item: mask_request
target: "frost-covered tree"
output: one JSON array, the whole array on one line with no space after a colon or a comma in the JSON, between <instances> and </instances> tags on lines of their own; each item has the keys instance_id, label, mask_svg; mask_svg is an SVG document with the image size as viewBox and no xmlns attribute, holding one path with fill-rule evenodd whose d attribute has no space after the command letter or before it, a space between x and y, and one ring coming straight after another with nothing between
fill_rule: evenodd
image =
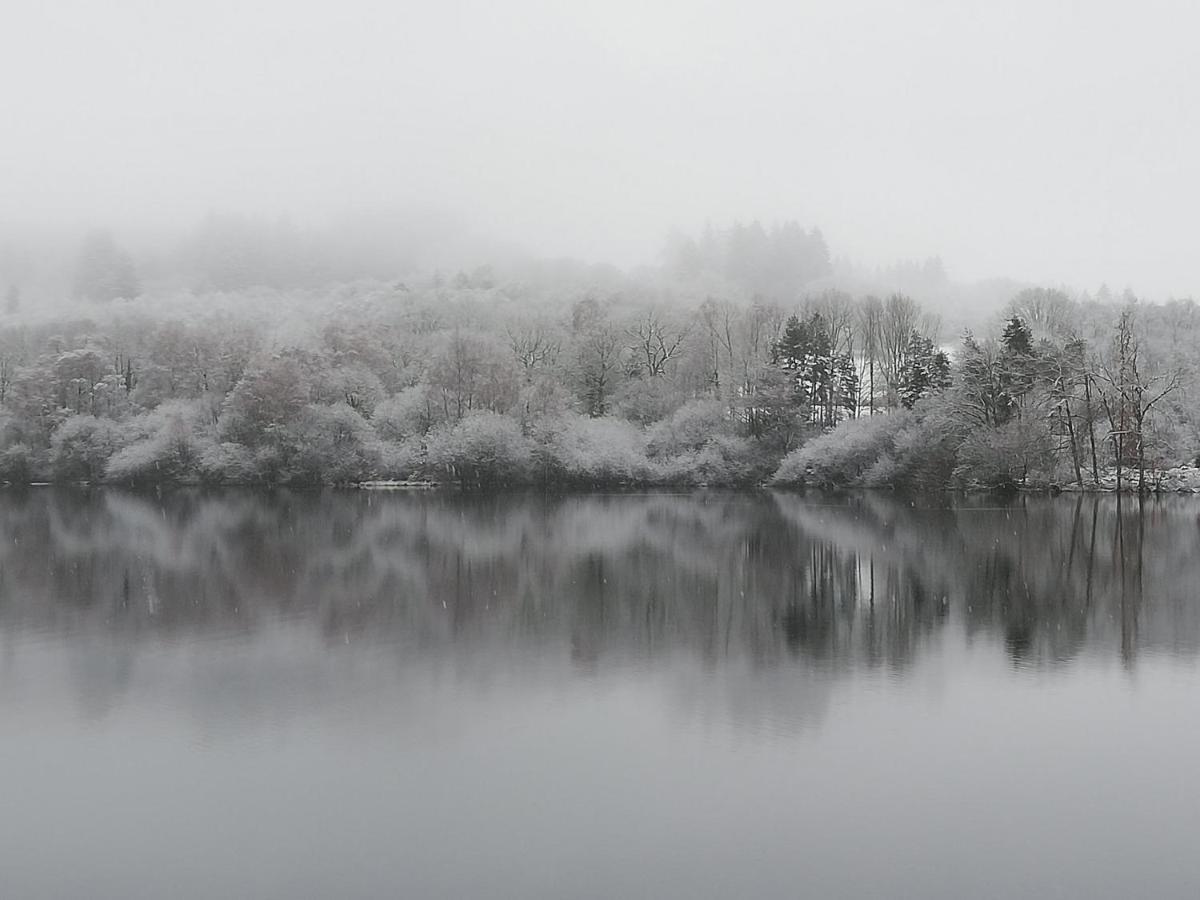
<instances>
[{"instance_id":1,"label":"frost-covered tree","mask_svg":"<svg viewBox=\"0 0 1200 900\"><path fill-rule=\"evenodd\" d=\"M108 461L121 446L123 439L121 430L115 421L84 414L70 417L57 428L51 438L51 462L56 476L64 480L98 480L103 474Z\"/></svg>"},{"instance_id":2,"label":"frost-covered tree","mask_svg":"<svg viewBox=\"0 0 1200 900\"><path fill-rule=\"evenodd\" d=\"M901 370L898 384L901 405L909 410L919 401L944 390L951 385L950 362L946 353L935 346L931 340L913 330L905 356L905 361Z\"/></svg>"}]
</instances>

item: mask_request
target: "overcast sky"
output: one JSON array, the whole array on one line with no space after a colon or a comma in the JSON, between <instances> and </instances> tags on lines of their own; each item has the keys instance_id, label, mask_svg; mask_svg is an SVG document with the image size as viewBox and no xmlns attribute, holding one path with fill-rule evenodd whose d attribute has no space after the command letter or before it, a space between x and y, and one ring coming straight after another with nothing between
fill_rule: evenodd
<instances>
[{"instance_id":1,"label":"overcast sky","mask_svg":"<svg viewBox=\"0 0 1200 900\"><path fill-rule=\"evenodd\" d=\"M501 237L520 240L538 252L629 263L652 259L671 225L695 230L707 221L796 219L823 227L835 251L869 263L941 253L953 277L1011 276L1094 288L1103 280L1155 295L1200 293L1195 214L1200 202L1200 18L1190 3L1030 2L728 2L634 0L481 2L170 0L55 1L5 4L0 40L0 219L47 223L184 223L209 210L290 214L301 221L353 209L405 206L449 208Z\"/></svg>"}]
</instances>

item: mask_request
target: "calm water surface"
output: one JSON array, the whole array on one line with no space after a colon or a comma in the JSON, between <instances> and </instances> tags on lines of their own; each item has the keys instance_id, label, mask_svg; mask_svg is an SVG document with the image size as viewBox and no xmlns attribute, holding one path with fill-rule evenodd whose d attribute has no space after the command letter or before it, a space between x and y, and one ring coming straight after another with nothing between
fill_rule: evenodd
<instances>
[{"instance_id":1,"label":"calm water surface","mask_svg":"<svg viewBox=\"0 0 1200 900\"><path fill-rule=\"evenodd\" d=\"M0 890L3 898L745 898L1200 897L1200 499L1117 505L1114 499L954 500L948 508L879 496L829 497L747 494L469 498L436 494L133 494L49 490L0 494Z\"/></svg>"}]
</instances>

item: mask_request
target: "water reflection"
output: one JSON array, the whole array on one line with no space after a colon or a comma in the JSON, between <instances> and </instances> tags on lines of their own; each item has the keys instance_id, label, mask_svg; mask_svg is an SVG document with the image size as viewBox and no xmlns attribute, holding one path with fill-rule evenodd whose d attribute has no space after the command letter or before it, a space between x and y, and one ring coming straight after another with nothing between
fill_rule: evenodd
<instances>
[{"instance_id":1,"label":"water reflection","mask_svg":"<svg viewBox=\"0 0 1200 900\"><path fill-rule=\"evenodd\" d=\"M1200 582L1200 504L1183 498L1139 503L1092 497L922 504L877 494L837 497L761 494L470 497L450 494L175 492L161 496L56 490L5 493L0 513L0 625L4 658L11 666L23 635L68 637L83 703L98 716L128 687L136 654L157 644L217 639L312 641L315 647L386 648L396 659L485 674L501 666L547 664L579 674L684 661L704 671L763 673L779 666L821 671L821 682L860 670L903 672L947 627L1001 647L1020 666L1064 664L1083 654L1116 655L1129 667L1146 651L1194 656L1200 643L1200 612L1192 588ZM738 701L737 708L751 715L755 704Z\"/></svg>"},{"instance_id":2,"label":"water reflection","mask_svg":"<svg viewBox=\"0 0 1200 900\"><path fill-rule=\"evenodd\" d=\"M1068 661L1082 652L1117 653L1130 665L1147 649L1194 655L1200 628L1191 586L1199 582L1200 503L1186 499L1118 502L1115 498L1018 498L1009 504L963 499L946 506L917 504L884 495L815 498L788 494L724 494L548 497L536 496L381 495L358 492L145 495L57 490L5 493L0 518L0 625L6 632L103 633L143 639L257 632L272 621L297 620L329 642L399 642L417 651L442 653L459 642L564 645L580 669L685 651L710 666L737 657L762 667L797 658L822 666L906 666L932 634L956 619L973 635L1002 642L1015 661L1041 663Z\"/></svg>"},{"instance_id":3,"label":"water reflection","mask_svg":"<svg viewBox=\"0 0 1200 900\"><path fill-rule=\"evenodd\" d=\"M0 496L0 786L13 815L0 817L0 864L7 897L381 897L1194 896L1200 868L1189 848L1200 785L1192 776L1200 736L1184 709L1196 691L1200 503L1181 498L1136 504L1104 497L910 503L888 495L694 494L469 497L451 494L173 492L162 496L59 490Z\"/></svg>"}]
</instances>

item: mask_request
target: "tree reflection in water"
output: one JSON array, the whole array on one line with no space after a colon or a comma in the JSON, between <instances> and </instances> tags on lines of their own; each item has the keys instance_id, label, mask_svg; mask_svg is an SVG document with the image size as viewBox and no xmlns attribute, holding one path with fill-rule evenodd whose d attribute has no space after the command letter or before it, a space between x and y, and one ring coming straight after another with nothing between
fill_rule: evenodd
<instances>
[{"instance_id":1,"label":"tree reflection in water","mask_svg":"<svg viewBox=\"0 0 1200 900\"><path fill-rule=\"evenodd\" d=\"M911 500L880 494L834 496L758 493L472 497L455 494L176 492L156 495L56 490L3 493L0 525L0 748L10 815L0 820L5 896L242 896L431 896L1045 896L1187 896L1200 877L1189 848L1200 797L1193 774L1200 736L1184 710L1196 691L1198 502L1178 498L1141 504L1109 497Z\"/></svg>"},{"instance_id":2,"label":"tree reflection in water","mask_svg":"<svg viewBox=\"0 0 1200 900\"><path fill-rule=\"evenodd\" d=\"M8 492L0 512L0 624L7 629L107 630L147 637L206 631L251 632L278 617L300 619L330 640L398 641L430 652L459 641L563 642L580 665L602 665L607 656L646 658L685 650L712 666L736 655L763 667L796 656L822 666L906 666L940 627L959 620L970 634L1004 643L1015 661L1039 665L1067 661L1083 652L1118 652L1129 664L1145 649L1194 654L1200 625L1191 591L1200 567L1195 550L1200 503L1186 499L1138 501L1111 497L955 499L948 503L915 502L878 494L837 497L723 493L580 496L245 492L176 492L157 497L115 491Z\"/></svg>"}]
</instances>

